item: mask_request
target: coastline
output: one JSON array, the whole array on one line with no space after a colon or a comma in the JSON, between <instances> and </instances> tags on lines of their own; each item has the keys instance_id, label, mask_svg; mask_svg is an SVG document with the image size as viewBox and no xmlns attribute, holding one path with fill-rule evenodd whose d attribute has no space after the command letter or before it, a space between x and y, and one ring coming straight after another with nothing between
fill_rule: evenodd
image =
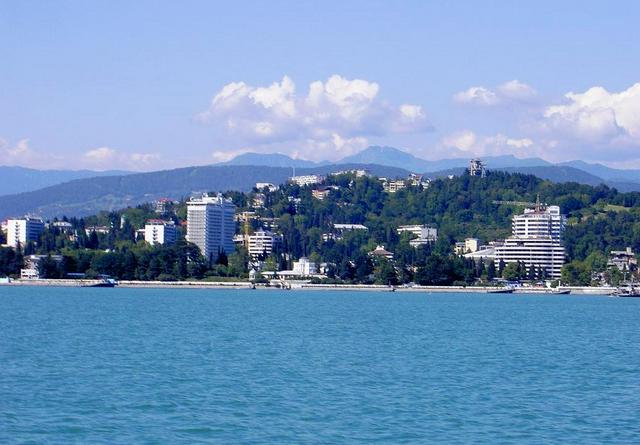
<instances>
[{"instance_id":1,"label":"coastline","mask_svg":"<svg viewBox=\"0 0 640 445\"><path fill-rule=\"evenodd\" d=\"M496 287L466 286L413 286L409 287L377 285L289 283L291 287L285 290L343 291L408 292L447 293L479 293L483 294L504 288ZM253 286L251 282L245 281L230 282L202 281L136 281L124 280L118 282L116 287L129 288L166 289L170 288L191 289L244 289L267 290L282 290L282 287L259 285ZM102 280L49 279L29 280L16 279L9 282L1 282L0 287L7 286L78 287L96 287ZM570 295L593 295L608 296L614 291L615 287L585 287L567 286L558 289L571 291ZM554 295L544 289L523 287L514 289L514 294L527 294Z\"/></svg>"}]
</instances>

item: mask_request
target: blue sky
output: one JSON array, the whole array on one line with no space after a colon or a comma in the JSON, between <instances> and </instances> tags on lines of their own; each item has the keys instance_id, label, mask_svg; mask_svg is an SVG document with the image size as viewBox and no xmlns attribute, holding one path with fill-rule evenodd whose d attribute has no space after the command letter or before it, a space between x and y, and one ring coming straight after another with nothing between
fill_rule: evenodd
<instances>
[{"instance_id":1,"label":"blue sky","mask_svg":"<svg viewBox=\"0 0 640 445\"><path fill-rule=\"evenodd\" d=\"M319 2L239 2L81 1L74 2L2 1L0 5L0 156L0 164L52 168L76 168L148 170L217 162L244 151L281 152L308 159L336 159L372 144L389 144L428 158L505 154L542 157L551 160L583 159L617 166L640 167L640 2L537 1L533 2L365 1Z\"/></svg>"}]
</instances>

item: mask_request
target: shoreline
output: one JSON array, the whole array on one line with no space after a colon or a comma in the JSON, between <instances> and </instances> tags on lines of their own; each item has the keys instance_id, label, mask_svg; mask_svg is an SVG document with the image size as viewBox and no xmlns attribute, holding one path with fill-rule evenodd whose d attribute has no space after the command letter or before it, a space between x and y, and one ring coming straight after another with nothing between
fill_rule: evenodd
<instances>
[{"instance_id":1,"label":"shoreline","mask_svg":"<svg viewBox=\"0 0 640 445\"><path fill-rule=\"evenodd\" d=\"M369 285L290 283L291 287L286 289L274 286L257 285L253 287L252 283L244 281L215 282L191 281L176 281L172 282L154 281L134 281L124 280L118 282L116 287L129 288L166 289L170 288L193 289L225 289L288 290L338 291L411 292L446 293L489 293L503 288L499 287L463 286L419 286L405 287L401 286ZM51 279L28 280L15 279L9 282L1 282L0 287L6 286L61 287L95 287L103 281L99 280ZM558 289L571 291L570 295L593 295L608 296L614 291L615 287L587 287L565 286ZM543 288L514 288L514 294L525 294L554 295Z\"/></svg>"}]
</instances>

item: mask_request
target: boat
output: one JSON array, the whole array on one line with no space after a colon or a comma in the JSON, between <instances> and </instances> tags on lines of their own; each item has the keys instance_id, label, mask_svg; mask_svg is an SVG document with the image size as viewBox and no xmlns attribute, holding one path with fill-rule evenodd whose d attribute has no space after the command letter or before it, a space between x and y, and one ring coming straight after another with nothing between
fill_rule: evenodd
<instances>
[{"instance_id":1,"label":"boat","mask_svg":"<svg viewBox=\"0 0 640 445\"><path fill-rule=\"evenodd\" d=\"M633 285L630 285L626 287L619 287L614 291L612 295L618 297L640 297L640 289Z\"/></svg>"},{"instance_id":2,"label":"boat","mask_svg":"<svg viewBox=\"0 0 640 445\"><path fill-rule=\"evenodd\" d=\"M116 287L117 283L114 279L108 278L104 278L97 282L86 283L82 283L81 287L92 287L97 288L95 287L104 288L111 288Z\"/></svg>"},{"instance_id":3,"label":"boat","mask_svg":"<svg viewBox=\"0 0 640 445\"><path fill-rule=\"evenodd\" d=\"M510 287L505 287L503 288L488 289L486 292L488 293L495 294L510 294L514 292L514 288Z\"/></svg>"}]
</instances>

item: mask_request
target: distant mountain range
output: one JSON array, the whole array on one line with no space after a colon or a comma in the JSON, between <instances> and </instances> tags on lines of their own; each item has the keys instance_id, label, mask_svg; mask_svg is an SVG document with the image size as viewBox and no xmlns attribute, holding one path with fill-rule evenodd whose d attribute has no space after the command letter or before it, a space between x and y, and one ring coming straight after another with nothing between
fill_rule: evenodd
<instances>
[{"instance_id":1,"label":"distant mountain range","mask_svg":"<svg viewBox=\"0 0 640 445\"><path fill-rule=\"evenodd\" d=\"M131 172L113 170L109 171L73 170L39 170L14 166L0 166L0 196L30 191L73 180L85 178L103 176L124 175Z\"/></svg>"},{"instance_id":2,"label":"distant mountain range","mask_svg":"<svg viewBox=\"0 0 640 445\"><path fill-rule=\"evenodd\" d=\"M94 214L102 210L113 210L148 202L163 197L178 199L202 192L235 190L248 191L258 182L284 183L291 175L291 169L286 167L245 166L224 165L226 166L212 166L192 167L145 173L79 179L33 191L0 197L0 220L15 216L34 214L49 218L60 216L82 216ZM406 177L410 172L394 167L374 165L344 164L339 167L345 169L365 168L377 176L396 177ZM311 168L301 168L296 174L327 174L337 170L336 166L323 166Z\"/></svg>"},{"instance_id":3,"label":"distant mountain range","mask_svg":"<svg viewBox=\"0 0 640 445\"><path fill-rule=\"evenodd\" d=\"M316 162L292 158L283 154L271 154L249 153L242 154L231 160L217 165L256 165L278 167L304 167L309 168L332 164L338 165L351 163L362 164L372 164L390 166L406 169L410 168L415 173L429 173L440 172L451 169L467 168L470 158L456 158L437 160L426 160L415 156L405 151L391 147L371 146L355 154L331 163L327 161ZM593 164L578 160L554 164L539 158L518 158L512 155L490 156L482 158L488 169L506 169L540 167L572 167L587 173L601 180L622 183L640 183L640 170L625 170L611 168L598 163ZM570 170L558 170L562 175Z\"/></svg>"},{"instance_id":4,"label":"distant mountain range","mask_svg":"<svg viewBox=\"0 0 640 445\"><path fill-rule=\"evenodd\" d=\"M161 197L180 198L203 191L248 190L257 182L283 183L291 174L294 166L297 174L323 174L353 168L366 168L377 176L406 177L409 171L435 177L461 174L468 165L468 159L458 158L433 161L425 160L391 147L371 147L334 163L296 160L282 154L245 153L227 162L210 166L192 167L146 173L73 171L42 171L12 167L0 167L0 195L0 219L32 213L49 218L56 216L79 216L93 214L101 210L111 210L147 202ZM624 170L578 161L553 164L538 158L519 159L513 156L484 157L487 168L516 173L530 174L555 182L576 182L591 185L605 184L621 191L640 191L640 170ZM17 190L23 193L7 194Z\"/></svg>"}]
</instances>

